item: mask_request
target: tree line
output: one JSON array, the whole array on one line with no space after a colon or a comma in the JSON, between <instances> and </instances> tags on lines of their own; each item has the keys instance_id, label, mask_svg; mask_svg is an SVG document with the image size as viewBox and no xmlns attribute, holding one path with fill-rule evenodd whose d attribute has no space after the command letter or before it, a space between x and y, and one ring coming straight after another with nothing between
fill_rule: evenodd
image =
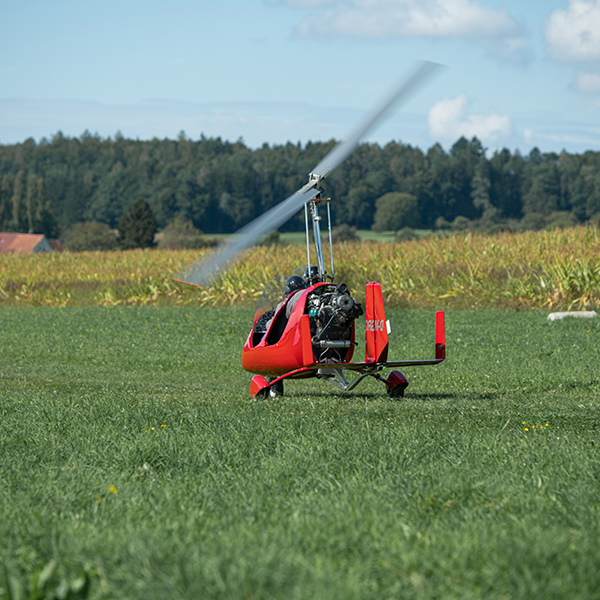
<instances>
[{"instance_id":1,"label":"tree line","mask_svg":"<svg viewBox=\"0 0 600 600\"><path fill-rule=\"evenodd\" d=\"M118 135L107 139L86 132L78 138L56 133L51 140L27 140L18 144L0 146L0 231L44 233L54 238L81 222L101 222L114 229L136 200L143 198L149 206L159 230L176 220L189 223L206 233L226 233L234 231L305 185L309 171L335 146L335 140L248 148L242 141L232 142L202 136L195 142L181 132L177 139L131 140ZM526 155L506 149L496 151L488 158L481 141L462 137L447 152L437 143L426 151L394 140L383 146L364 142L324 183L325 194L332 198L333 223L362 229L441 228L462 228L473 226L489 228L540 228L551 223L573 224L600 217L600 152L588 151L583 154L543 153L535 147ZM281 230L294 230L303 227L302 214L285 225Z\"/></svg>"}]
</instances>

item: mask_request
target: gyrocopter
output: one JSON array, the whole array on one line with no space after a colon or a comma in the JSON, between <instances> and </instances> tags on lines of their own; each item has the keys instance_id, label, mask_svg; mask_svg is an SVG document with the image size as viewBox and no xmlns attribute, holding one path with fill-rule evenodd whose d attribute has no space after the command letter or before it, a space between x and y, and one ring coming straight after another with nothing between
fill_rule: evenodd
<instances>
[{"instance_id":1,"label":"gyrocopter","mask_svg":"<svg viewBox=\"0 0 600 600\"><path fill-rule=\"evenodd\" d=\"M403 397L408 381L400 371L392 369L384 379L380 374L384 369L420 365L435 365L445 360L445 328L443 311L436 312L435 335L435 358L424 360L388 360L390 322L386 320L381 285L375 281L366 284L365 311L344 283L335 283L331 223L330 201L322 196L321 182L354 151L362 137L373 128L392 107L409 96L438 70L439 64L421 61L412 74L343 141L338 144L310 173L308 183L289 197L241 229L235 237L173 279L202 287L209 283L240 253L270 231L276 229L304 207L306 231L307 263L287 276L278 276L266 286L258 302L252 327L242 351L242 367L253 374L249 390L253 397L282 395L284 379L320 378L347 392L353 389L365 378L371 376L384 383L390 398ZM352 362L355 346L356 320L364 314L366 320L365 327L366 347L364 361ZM321 209L326 212L330 254L330 273L326 268L323 252L321 229ZM314 265L311 259L310 228L314 236Z\"/></svg>"}]
</instances>

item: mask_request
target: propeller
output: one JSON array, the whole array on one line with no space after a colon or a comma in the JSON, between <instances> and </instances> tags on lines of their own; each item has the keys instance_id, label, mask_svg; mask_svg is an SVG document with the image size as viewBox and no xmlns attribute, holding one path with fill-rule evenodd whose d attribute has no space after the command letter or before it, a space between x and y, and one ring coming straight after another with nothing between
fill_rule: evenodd
<instances>
[{"instance_id":1,"label":"propeller","mask_svg":"<svg viewBox=\"0 0 600 600\"><path fill-rule=\"evenodd\" d=\"M192 265L173 279L194 285L203 286L212 281L222 269L244 250L252 245L265 234L279 227L300 210L302 206L318 195L320 182L325 178L356 149L362 137L372 130L395 105L406 100L441 68L440 64L427 61L420 61L411 75L394 88L393 92L379 105L352 131L346 140L338 143L314 169L309 175L309 182L289 197L239 230L234 237L221 244L207 256Z\"/></svg>"}]
</instances>

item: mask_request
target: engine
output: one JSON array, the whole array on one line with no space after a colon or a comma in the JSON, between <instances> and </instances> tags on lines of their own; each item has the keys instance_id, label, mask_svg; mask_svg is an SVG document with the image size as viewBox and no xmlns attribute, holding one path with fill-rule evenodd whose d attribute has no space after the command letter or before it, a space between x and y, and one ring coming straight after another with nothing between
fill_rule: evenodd
<instances>
[{"instance_id":1,"label":"engine","mask_svg":"<svg viewBox=\"0 0 600 600\"><path fill-rule=\"evenodd\" d=\"M310 320L313 354L317 362L343 362L352 344L353 322L364 313L361 305L352 297L346 285L342 283L338 285L330 284L317 287L307 298L306 307Z\"/></svg>"}]
</instances>

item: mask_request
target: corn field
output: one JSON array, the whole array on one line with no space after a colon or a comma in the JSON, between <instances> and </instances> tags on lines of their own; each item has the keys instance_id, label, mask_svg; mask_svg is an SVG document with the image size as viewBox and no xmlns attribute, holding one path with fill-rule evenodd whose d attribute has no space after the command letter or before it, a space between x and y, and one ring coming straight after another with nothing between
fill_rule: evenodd
<instances>
[{"instance_id":1,"label":"corn field","mask_svg":"<svg viewBox=\"0 0 600 600\"><path fill-rule=\"evenodd\" d=\"M518 233L501 233L490 236L468 234L445 237L434 236L401 243L341 243L334 246L336 282L345 282L360 301L366 285L369 281L380 281L388 305L409 308L500 309L517 310L529 308L574 309L594 308L600 304L600 231L592 226L561 230ZM268 281L279 273L288 274L306 261L305 247L289 245L272 247L257 247L248 252L210 288L196 288L169 279L203 256L207 250L139 250L135 251L0 255L0 305L102 306L199 306L254 305Z\"/></svg>"}]
</instances>

